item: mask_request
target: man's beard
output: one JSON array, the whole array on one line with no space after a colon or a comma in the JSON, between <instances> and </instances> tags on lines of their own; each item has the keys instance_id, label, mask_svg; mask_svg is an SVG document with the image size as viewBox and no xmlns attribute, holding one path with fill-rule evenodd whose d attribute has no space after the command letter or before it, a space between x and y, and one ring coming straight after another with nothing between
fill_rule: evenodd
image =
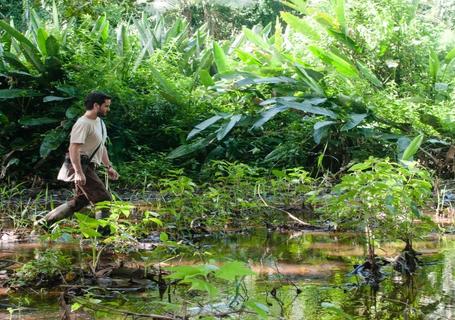
<instances>
[{"instance_id":1,"label":"man's beard","mask_svg":"<svg viewBox=\"0 0 455 320\"><path fill-rule=\"evenodd\" d=\"M98 111L97 114L98 117L105 117L106 115L107 114L100 111Z\"/></svg>"}]
</instances>

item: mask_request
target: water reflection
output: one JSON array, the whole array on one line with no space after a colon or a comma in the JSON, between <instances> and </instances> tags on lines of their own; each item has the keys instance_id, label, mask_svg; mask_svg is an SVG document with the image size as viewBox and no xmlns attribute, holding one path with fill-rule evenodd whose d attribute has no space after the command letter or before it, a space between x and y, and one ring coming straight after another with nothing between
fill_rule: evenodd
<instances>
[{"instance_id":1,"label":"water reflection","mask_svg":"<svg viewBox=\"0 0 455 320\"><path fill-rule=\"evenodd\" d=\"M323 320L346 319L455 319L455 237L447 237L441 241L435 238L415 243L415 248L422 253L423 265L413 277L404 277L394 271L389 267L384 270L389 273L377 291L367 286L357 286L355 277L347 276L353 265L362 262L365 252L361 237L355 234L305 233L292 234L268 233L264 231L256 231L252 233L203 239L198 244L199 250L212 252L210 258L219 261L234 259L248 262L257 275L246 279L246 284L250 296L264 303L270 310L270 319L312 319ZM48 312L57 312L58 308L56 297L29 295L26 302L22 297L11 295L0 297L0 317L8 315L4 306L21 304L30 308L27 316L37 319L42 313L43 308ZM155 313L167 311L165 305L160 302L157 290L150 290L142 293L129 294L122 304L123 309ZM5 256L23 261L27 257L32 257L31 253L36 247L23 245L19 247L10 246L0 249L0 257ZM393 257L402 249L403 243L385 243L378 251L382 256ZM192 255L173 263L191 264L197 262ZM96 319L118 319L114 316L99 315ZM204 295L193 297L204 305ZM72 246L60 249L74 251L80 249ZM177 304L182 303L176 294L173 298ZM242 315L239 319L249 319L247 315Z\"/></svg>"}]
</instances>

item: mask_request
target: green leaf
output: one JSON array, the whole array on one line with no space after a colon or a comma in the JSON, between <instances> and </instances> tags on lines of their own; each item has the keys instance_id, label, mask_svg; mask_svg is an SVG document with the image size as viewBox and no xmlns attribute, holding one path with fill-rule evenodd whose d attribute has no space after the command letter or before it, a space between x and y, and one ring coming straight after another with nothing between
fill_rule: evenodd
<instances>
[{"instance_id":1,"label":"green leaf","mask_svg":"<svg viewBox=\"0 0 455 320\"><path fill-rule=\"evenodd\" d=\"M253 124L252 128L250 129L256 129L262 127L262 126L276 115L281 112L289 109L289 107L287 106L275 106L261 113L261 118Z\"/></svg>"},{"instance_id":2,"label":"green leaf","mask_svg":"<svg viewBox=\"0 0 455 320\"><path fill-rule=\"evenodd\" d=\"M217 131L217 140L220 141L228 134L237 123L241 120L242 116L243 115L233 115L228 122L224 123Z\"/></svg>"},{"instance_id":3,"label":"green leaf","mask_svg":"<svg viewBox=\"0 0 455 320\"><path fill-rule=\"evenodd\" d=\"M320 35L303 19L293 15L291 13L285 12L281 12L281 16L284 21L295 31L300 33L304 35L308 38L316 41L320 39Z\"/></svg>"},{"instance_id":4,"label":"green leaf","mask_svg":"<svg viewBox=\"0 0 455 320\"><path fill-rule=\"evenodd\" d=\"M283 33L281 23L279 18L277 15L275 25L274 41L274 44L275 50L279 52L283 52L283 42L284 44Z\"/></svg>"},{"instance_id":5,"label":"green leaf","mask_svg":"<svg viewBox=\"0 0 455 320\"><path fill-rule=\"evenodd\" d=\"M270 45L263 39L261 35L259 35L253 31L245 27L243 28L243 32L248 40L254 44L259 48L263 49L264 50L268 50L270 49Z\"/></svg>"},{"instance_id":6,"label":"green leaf","mask_svg":"<svg viewBox=\"0 0 455 320\"><path fill-rule=\"evenodd\" d=\"M0 112L0 124L5 125L7 125L9 123L9 119L8 118L4 113Z\"/></svg>"},{"instance_id":7,"label":"green leaf","mask_svg":"<svg viewBox=\"0 0 455 320\"><path fill-rule=\"evenodd\" d=\"M191 284L190 290L197 290L204 291L208 293L210 297L214 297L218 295L219 291L215 286L204 280L197 278L191 278L184 282L190 282Z\"/></svg>"},{"instance_id":8,"label":"green leaf","mask_svg":"<svg viewBox=\"0 0 455 320\"><path fill-rule=\"evenodd\" d=\"M32 64L35 68L35 69L41 73L44 73L46 70L43 64L39 55L33 50L26 46L21 45L20 47L24 56L30 64Z\"/></svg>"},{"instance_id":9,"label":"green leaf","mask_svg":"<svg viewBox=\"0 0 455 320\"><path fill-rule=\"evenodd\" d=\"M225 116L220 115L216 115L200 123L194 127L187 137L187 140L189 140L193 137L220 120L221 119L225 118Z\"/></svg>"},{"instance_id":10,"label":"green leaf","mask_svg":"<svg viewBox=\"0 0 455 320\"><path fill-rule=\"evenodd\" d=\"M58 41L54 36L50 35L46 40L46 48L47 54L48 56L57 57L59 54L60 45L59 45Z\"/></svg>"},{"instance_id":11,"label":"green leaf","mask_svg":"<svg viewBox=\"0 0 455 320\"><path fill-rule=\"evenodd\" d=\"M66 118L71 119L73 119L80 115L82 115L83 111L83 109L77 105L75 105L68 108L65 113Z\"/></svg>"},{"instance_id":12,"label":"green leaf","mask_svg":"<svg viewBox=\"0 0 455 320\"><path fill-rule=\"evenodd\" d=\"M337 319L342 320L353 320L354 318L348 314L343 311L340 307L334 304L326 302L322 302L324 303L321 303L321 307L337 315Z\"/></svg>"},{"instance_id":13,"label":"green leaf","mask_svg":"<svg viewBox=\"0 0 455 320\"><path fill-rule=\"evenodd\" d=\"M260 317L264 319L267 319L269 312L269 308L265 305L264 304L254 300L251 299L244 303L244 304L248 309L254 312Z\"/></svg>"},{"instance_id":14,"label":"green leaf","mask_svg":"<svg viewBox=\"0 0 455 320\"><path fill-rule=\"evenodd\" d=\"M445 57L445 61L448 65L455 57L455 48L454 48L450 50Z\"/></svg>"},{"instance_id":15,"label":"green leaf","mask_svg":"<svg viewBox=\"0 0 455 320\"><path fill-rule=\"evenodd\" d=\"M48 124L56 123L60 121L60 120L46 117L36 118L35 118L26 117L22 118L18 121L21 125L26 126L38 126Z\"/></svg>"},{"instance_id":16,"label":"green leaf","mask_svg":"<svg viewBox=\"0 0 455 320\"><path fill-rule=\"evenodd\" d=\"M230 281L234 281L236 278L246 276L252 275L256 274L244 263L239 261L234 261L226 263L215 272L215 276L221 279L227 280Z\"/></svg>"},{"instance_id":17,"label":"green leaf","mask_svg":"<svg viewBox=\"0 0 455 320\"><path fill-rule=\"evenodd\" d=\"M440 68L440 62L436 52L432 49L431 51L430 49L429 60L429 73L431 78L434 84L436 82L438 73Z\"/></svg>"},{"instance_id":18,"label":"green leaf","mask_svg":"<svg viewBox=\"0 0 455 320\"><path fill-rule=\"evenodd\" d=\"M67 134L66 132L59 128L58 129L54 129L47 132L44 137L43 141L40 147L40 154L42 158L44 158L48 156L53 150L55 150L66 140Z\"/></svg>"},{"instance_id":19,"label":"green leaf","mask_svg":"<svg viewBox=\"0 0 455 320\"><path fill-rule=\"evenodd\" d=\"M73 97L65 97L51 96L47 96L43 98L43 102L45 103L59 101L63 101L75 98Z\"/></svg>"},{"instance_id":20,"label":"green leaf","mask_svg":"<svg viewBox=\"0 0 455 320\"><path fill-rule=\"evenodd\" d=\"M22 33L17 30L4 20L0 20L0 28L5 30L6 32L17 40L22 44L30 49L36 53L38 53L38 50L30 40L25 37Z\"/></svg>"},{"instance_id":21,"label":"green leaf","mask_svg":"<svg viewBox=\"0 0 455 320\"><path fill-rule=\"evenodd\" d=\"M55 0L53 0L52 3L52 11L53 25L56 30L58 30L60 27L58 12L57 6Z\"/></svg>"},{"instance_id":22,"label":"green leaf","mask_svg":"<svg viewBox=\"0 0 455 320\"><path fill-rule=\"evenodd\" d=\"M186 144L179 147L170 152L167 157L169 159L174 159L179 158L192 153L198 150L202 149L206 147L212 142L213 137L212 135L208 137L203 139L199 139L194 142L190 144Z\"/></svg>"},{"instance_id":23,"label":"green leaf","mask_svg":"<svg viewBox=\"0 0 455 320\"><path fill-rule=\"evenodd\" d=\"M199 78L202 84L207 87L215 85L215 83L212 78L208 70L203 69L199 71Z\"/></svg>"},{"instance_id":24,"label":"green leaf","mask_svg":"<svg viewBox=\"0 0 455 320\"><path fill-rule=\"evenodd\" d=\"M360 62L358 61L357 60L356 64L362 76L375 86L379 88L382 88L383 86L382 82L378 79L374 73L366 66Z\"/></svg>"},{"instance_id":25,"label":"green leaf","mask_svg":"<svg viewBox=\"0 0 455 320\"><path fill-rule=\"evenodd\" d=\"M37 43L42 55L45 56L47 55L46 45L46 41L48 37L47 31L42 28L39 28L37 31Z\"/></svg>"},{"instance_id":26,"label":"green leaf","mask_svg":"<svg viewBox=\"0 0 455 320\"><path fill-rule=\"evenodd\" d=\"M407 161L413 160L412 159L412 157L416 154L422 143L424 138L424 134L420 134L412 140L408 147L405 150L400 160Z\"/></svg>"},{"instance_id":27,"label":"green leaf","mask_svg":"<svg viewBox=\"0 0 455 320\"><path fill-rule=\"evenodd\" d=\"M224 73L228 71L229 69L226 55L225 54L223 49L215 42L213 42L213 51L215 62L218 72L219 73Z\"/></svg>"},{"instance_id":28,"label":"green leaf","mask_svg":"<svg viewBox=\"0 0 455 320\"><path fill-rule=\"evenodd\" d=\"M150 65L149 64L148 68L151 73L154 80L158 86L163 97L170 102L180 106L186 106L186 100L177 89L174 83L163 76L157 69Z\"/></svg>"},{"instance_id":29,"label":"green leaf","mask_svg":"<svg viewBox=\"0 0 455 320\"><path fill-rule=\"evenodd\" d=\"M26 97L32 97L39 96L42 95L38 92L33 90L19 89L0 89L0 99L10 99Z\"/></svg>"},{"instance_id":30,"label":"green leaf","mask_svg":"<svg viewBox=\"0 0 455 320\"><path fill-rule=\"evenodd\" d=\"M3 58L5 61L7 63L18 70L26 72L29 72L28 68L14 55L8 52L3 52Z\"/></svg>"},{"instance_id":31,"label":"green leaf","mask_svg":"<svg viewBox=\"0 0 455 320\"><path fill-rule=\"evenodd\" d=\"M331 65L333 67L339 72L343 75L350 77L358 76L358 72L356 68L349 62L340 57L334 53L323 50L323 49L313 45L311 45L307 48L317 57L327 64Z\"/></svg>"},{"instance_id":32,"label":"green leaf","mask_svg":"<svg viewBox=\"0 0 455 320\"><path fill-rule=\"evenodd\" d=\"M347 131L352 129L360 124L368 115L369 114L358 114L354 113L349 115L350 117L348 121L341 127L340 131Z\"/></svg>"},{"instance_id":33,"label":"green leaf","mask_svg":"<svg viewBox=\"0 0 455 320\"><path fill-rule=\"evenodd\" d=\"M255 66L260 66L264 64L257 58L253 55L247 52L243 51L239 49L236 49L235 51L237 55L242 61L250 66L257 65Z\"/></svg>"},{"instance_id":34,"label":"green leaf","mask_svg":"<svg viewBox=\"0 0 455 320\"><path fill-rule=\"evenodd\" d=\"M347 29L345 15L345 0L335 0L335 10L337 18L341 30L346 36L347 34Z\"/></svg>"},{"instance_id":35,"label":"green leaf","mask_svg":"<svg viewBox=\"0 0 455 320\"><path fill-rule=\"evenodd\" d=\"M324 90L317 82L314 78L310 76L306 70L301 66L298 64L295 65L298 74L303 78L303 80L307 86L313 90L313 92L320 96L325 96L325 94Z\"/></svg>"},{"instance_id":36,"label":"green leaf","mask_svg":"<svg viewBox=\"0 0 455 320\"><path fill-rule=\"evenodd\" d=\"M337 122L333 121L320 121L315 124L313 128L314 129L313 133L313 137L316 144L320 144L321 140L325 137L327 136L329 127Z\"/></svg>"},{"instance_id":37,"label":"green leaf","mask_svg":"<svg viewBox=\"0 0 455 320\"><path fill-rule=\"evenodd\" d=\"M159 219L154 217L150 218L148 218L148 221L154 222L157 225L161 227L163 226L163 222ZM165 240L161 240L161 233L160 236L160 240L163 241Z\"/></svg>"},{"instance_id":38,"label":"green leaf","mask_svg":"<svg viewBox=\"0 0 455 320\"><path fill-rule=\"evenodd\" d=\"M301 103L289 101L281 102L279 103L281 104L288 107L293 109L298 110L309 113L320 115L324 115L329 117L333 119L337 119L338 118L337 114L330 110L326 108L318 107L313 106L314 104L320 104L326 101L326 99L324 98L319 98L314 100L313 104L311 100L301 102Z\"/></svg>"},{"instance_id":39,"label":"green leaf","mask_svg":"<svg viewBox=\"0 0 455 320\"><path fill-rule=\"evenodd\" d=\"M160 241L165 242L169 240L169 238L167 234L168 233L162 232L160 234Z\"/></svg>"},{"instance_id":40,"label":"green leaf","mask_svg":"<svg viewBox=\"0 0 455 320\"><path fill-rule=\"evenodd\" d=\"M120 56L124 56L129 50L130 46L126 27L123 23L118 27L117 32L117 51Z\"/></svg>"},{"instance_id":41,"label":"green leaf","mask_svg":"<svg viewBox=\"0 0 455 320\"><path fill-rule=\"evenodd\" d=\"M297 82L293 79L288 77L282 76L278 76L280 77L259 78L245 78L235 82L233 86L236 88L240 88L248 85L255 84L279 84L281 83L294 84Z\"/></svg>"}]
</instances>

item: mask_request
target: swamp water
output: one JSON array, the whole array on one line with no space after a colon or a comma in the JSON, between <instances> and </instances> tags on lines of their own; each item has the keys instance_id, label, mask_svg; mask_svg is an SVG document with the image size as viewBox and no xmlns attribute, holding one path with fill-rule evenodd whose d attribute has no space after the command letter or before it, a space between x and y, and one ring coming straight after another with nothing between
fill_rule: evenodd
<instances>
[{"instance_id":1,"label":"swamp water","mask_svg":"<svg viewBox=\"0 0 455 320\"><path fill-rule=\"evenodd\" d=\"M412 278L405 278L387 266L383 268L387 275L377 291L368 286L358 286L356 277L348 275L354 264L362 263L365 252L360 237L352 234L309 232L287 233L268 233L262 229L255 232L200 239L197 244L200 250L210 252L209 260L224 261L231 259L247 262L257 275L246 277L245 284L249 297L262 302L269 312L267 319L316 319L320 320L347 319L455 319L455 236L433 238L415 243L415 249L421 253L422 266ZM30 290L20 293L6 294L0 290L0 319L60 319L58 297L62 289L53 288L43 293ZM152 284L147 290L118 294L114 291L110 292L110 298L101 299L100 305L111 308L113 312L83 313L77 314L76 319L132 319L134 316L115 314L115 310L126 310L138 314L161 314L170 308L168 304L168 292L161 301L156 285ZM189 313L209 313L215 310L222 312L231 297L219 297L209 300L206 295L195 291L183 301L178 290L187 290L188 287L179 286L170 290L170 298L176 309L181 310L178 305L187 304ZM35 250L44 249L30 244L0 244L0 259L11 259L23 262L33 258ZM389 243L378 249L379 254L386 257L393 257L402 249L402 243ZM200 259L192 256L167 263L176 264L200 263ZM78 246L64 246L60 248L75 257L80 256ZM260 319L254 315L245 313L230 315L236 319ZM219 284L220 289L226 284Z\"/></svg>"}]
</instances>

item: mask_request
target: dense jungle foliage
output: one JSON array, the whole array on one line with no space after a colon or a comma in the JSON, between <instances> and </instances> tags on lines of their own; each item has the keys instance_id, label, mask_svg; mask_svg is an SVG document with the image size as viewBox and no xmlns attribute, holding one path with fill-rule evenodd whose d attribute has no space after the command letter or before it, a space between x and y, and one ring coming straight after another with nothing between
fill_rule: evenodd
<instances>
[{"instance_id":1,"label":"dense jungle foliage","mask_svg":"<svg viewBox=\"0 0 455 320\"><path fill-rule=\"evenodd\" d=\"M20 7L13 1L2 1L0 99L2 178L32 176L52 179L66 149L69 129L83 110L81 98L95 88L113 95L112 111L106 121L110 135L110 151L115 164L135 182L161 175L168 169L178 165L194 175L210 160L241 161L255 166L284 168L302 166L316 175L326 169L336 172L352 161L361 161L371 156L398 158L414 136L424 132L425 139L420 156L428 165L442 173L450 170L454 152L450 148L455 130L452 123L453 67L455 40L452 17L453 4L430 5L424 1L292 1L284 4L273 1L261 1L238 8L210 2L176 2L160 11L150 3L94 1L92 6L77 5L71 1L24 1Z\"/></svg>"},{"instance_id":2,"label":"dense jungle foliage","mask_svg":"<svg viewBox=\"0 0 455 320\"><path fill-rule=\"evenodd\" d=\"M428 234L453 230L453 220L448 228L437 220L454 198L452 191L442 184L440 178L452 177L455 169L454 79L455 73L455 1L405 0L309 0L209 1L95 0L84 2L72 0L3 0L0 4L0 237L10 238L9 230L41 233L46 240L80 241L80 266L76 267L73 259L61 250L48 249L14 270L0 273L0 288L49 287L62 281L84 286L85 279L95 282L125 265L104 265L106 256L140 261L140 273L158 287L162 319L187 318L186 302L196 299L199 307L221 296L229 302L230 313L266 319L271 313L269 294L278 302L277 288L270 289L264 299L249 296L247 279L254 274L247 252L239 262L230 258L217 261L195 240L198 236L261 227L268 231L262 260L268 253L269 230L316 230L352 232L364 246L359 258L342 257L356 266L349 276L360 276L375 292L388 273L380 271L384 265L406 277L414 275L420 262L414 244ZM67 196L54 179L68 147L69 133L77 118L84 113L83 98L94 89L112 95L111 110L106 118L110 159L122 178L112 186L113 201L95 204L88 210L48 227L38 220ZM72 311L95 309L103 302L91 293L65 291L62 299L71 297ZM319 297L314 304L331 320L337 314L349 319L342 309ZM189 256L203 264L195 265L154 266L157 260L161 262ZM379 246L396 242L401 250L395 258L378 256ZM181 294L185 308L170 299L172 286L190 288ZM110 209L109 218L93 219L99 209ZM295 286L296 297L303 291L285 277L282 281ZM292 249L300 255L302 244ZM167 289L169 302L162 298Z\"/></svg>"}]
</instances>

